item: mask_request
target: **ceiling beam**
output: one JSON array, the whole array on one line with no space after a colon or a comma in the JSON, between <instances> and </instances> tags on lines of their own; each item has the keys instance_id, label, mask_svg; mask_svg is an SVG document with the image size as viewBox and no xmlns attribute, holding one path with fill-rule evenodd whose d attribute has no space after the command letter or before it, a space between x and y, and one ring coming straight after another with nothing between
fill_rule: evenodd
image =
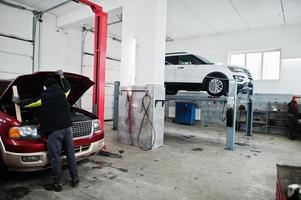
<instances>
[{"instance_id":1,"label":"ceiling beam","mask_svg":"<svg viewBox=\"0 0 301 200\"><path fill-rule=\"evenodd\" d=\"M61 16L58 16L57 21L57 26L60 28L65 28L77 26L81 26L86 23L89 23L93 22L94 16L94 14L89 7L82 7L76 10ZM97 3L102 7L105 12L115 9L122 6L123 4L123 0L116 0L112 1L100 1L100 3L99 4L96 0L95 3Z\"/></svg>"},{"instance_id":2,"label":"ceiling beam","mask_svg":"<svg viewBox=\"0 0 301 200\"><path fill-rule=\"evenodd\" d=\"M228 0L231 5L241 20L245 25L249 31L250 29L250 28L248 24L244 18L243 18L238 9L234 4L232 1L233 0Z\"/></svg>"},{"instance_id":3,"label":"ceiling beam","mask_svg":"<svg viewBox=\"0 0 301 200\"><path fill-rule=\"evenodd\" d=\"M286 20L285 13L284 9L283 0L280 0L281 5L281 9L283 20L284 25L286 25Z\"/></svg>"},{"instance_id":4,"label":"ceiling beam","mask_svg":"<svg viewBox=\"0 0 301 200\"><path fill-rule=\"evenodd\" d=\"M43 14L55 9L60 7L66 4L71 2L73 0L67 0L63 2L49 8L43 11L41 11L41 14Z\"/></svg>"}]
</instances>

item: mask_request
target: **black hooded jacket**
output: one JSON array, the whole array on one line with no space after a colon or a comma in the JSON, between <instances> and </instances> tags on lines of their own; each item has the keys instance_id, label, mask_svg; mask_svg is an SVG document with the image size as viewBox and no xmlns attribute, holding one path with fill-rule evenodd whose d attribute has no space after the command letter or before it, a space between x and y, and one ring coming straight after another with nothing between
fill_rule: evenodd
<instances>
[{"instance_id":1,"label":"black hooded jacket","mask_svg":"<svg viewBox=\"0 0 301 200\"><path fill-rule=\"evenodd\" d=\"M292 99L288 104L288 112L290 117L294 117L298 118L299 116L298 106L296 106L296 104Z\"/></svg>"},{"instance_id":2,"label":"black hooded jacket","mask_svg":"<svg viewBox=\"0 0 301 200\"><path fill-rule=\"evenodd\" d=\"M20 101L20 106L27 108L32 108L36 107L41 106L39 117L40 128L39 129L41 133L49 135L54 131L72 126L72 122L70 108L67 98L71 88L69 83L66 78L62 78L62 83L63 87L62 88L56 83L46 88L46 89L39 97L32 99L26 99Z\"/></svg>"}]
</instances>

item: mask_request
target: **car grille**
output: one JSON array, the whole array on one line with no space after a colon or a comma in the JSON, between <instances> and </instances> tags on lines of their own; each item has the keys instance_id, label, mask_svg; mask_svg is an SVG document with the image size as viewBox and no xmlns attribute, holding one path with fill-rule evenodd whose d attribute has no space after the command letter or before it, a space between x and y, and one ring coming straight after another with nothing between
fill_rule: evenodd
<instances>
[{"instance_id":1,"label":"car grille","mask_svg":"<svg viewBox=\"0 0 301 200\"><path fill-rule=\"evenodd\" d=\"M81 137L88 136L92 133L92 120L88 120L90 121L76 122L74 122L72 128L73 138L77 138Z\"/></svg>"},{"instance_id":2,"label":"car grille","mask_svg":"<svg viewBox=\"0 0 301 200\"><path fill-rule=\"evenodd\" d=\"M89 150L89 149L91 145L89 144L85 145L76 147L74 147L74 152L77 153L78 153ZM66 152L64 146L61 154L62 156L66 156Z\"/></svg>"},{"instance_id":3,"label":"car grille","mask_svg":"<svg viewBox=\"0 0 301 200\"><path fill-rule=\"evenodd\" d=\"M244 70L250 80L253 80L251 73L250 74L249 70L245 69Z\"/></svg>"}]
</instances>

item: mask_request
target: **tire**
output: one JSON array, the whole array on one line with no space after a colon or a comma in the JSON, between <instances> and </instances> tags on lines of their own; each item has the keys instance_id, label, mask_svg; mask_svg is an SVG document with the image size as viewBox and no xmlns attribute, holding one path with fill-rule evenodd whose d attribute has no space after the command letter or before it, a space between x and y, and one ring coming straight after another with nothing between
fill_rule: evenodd
<instances>
[{"instance_id":1,"label":"tire","mask_svg":"<svg viewBox=\"0 0 301 200\"><path fill-rule=\"evenodd\" d=\"M218 77L208 77L205 82L205 89L209 95L214 96L222 96L227 94L228 85L228 81L224 78Z\"/></svg>"}]
</instances>

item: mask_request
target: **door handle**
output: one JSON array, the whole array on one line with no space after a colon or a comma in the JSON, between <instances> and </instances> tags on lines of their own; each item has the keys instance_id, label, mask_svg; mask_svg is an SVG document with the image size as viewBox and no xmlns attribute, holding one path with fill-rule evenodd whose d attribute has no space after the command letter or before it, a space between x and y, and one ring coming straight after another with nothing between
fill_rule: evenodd
<instances>
[{"instance_id":1,"label":"door handle","mask_svg":"<svg viewBox=\"0 0 301 200\"><path fill-rule=\"evenodd\" d=\"M179 67L176 69L184 69L184 67Z\"/></svg>"}]
</instances>

